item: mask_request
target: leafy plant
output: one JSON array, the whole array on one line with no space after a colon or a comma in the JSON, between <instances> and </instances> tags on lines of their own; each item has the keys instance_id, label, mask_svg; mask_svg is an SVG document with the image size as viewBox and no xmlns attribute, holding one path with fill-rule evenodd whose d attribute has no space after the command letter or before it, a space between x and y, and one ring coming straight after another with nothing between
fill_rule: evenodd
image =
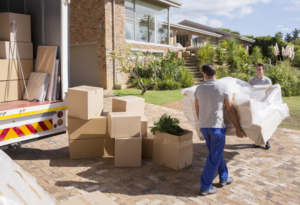
<instances>
[{"instance_id":1,"label":"leafy plant","mask_svg":"<svg viewBox=\"0 0 300 205\"><path fill-rule=\"evenodd\" d=\"M182 67L178 70L180 70L180 81L181 85L183 88L192 87L194 84L194 78L192 74L191 74L189 70L188 70L184 67Z\"/></svg>"},{"instance_id":2,"label":"leafy plant","mask_svg":"<svg viewBox=\"0 0 300 205\"><path fill-rule=\"evenodd\" d=\"M215 57L215 50L212 46L210 42L206 42L206 44L198 51L197 56L197 57L199 61L199 65L200 69L203 65L210 63L214 63Z\"/></svg>"},{"instance_id":3,"label":"leafy plant","mask_svg":"<svg viewBox=\"0 0 300 205\"><path fill-rule=\"evenodd\" d=\"M219 65L223 65L226 61L226 50L223 48L218 46L215 51L216 53L216 58L217 62Z\"/></svg>"},{"instance_id":4,"label":"leafy plant","mask_svg":"<svg viewBox=\"0 0 300 205\"><path fill-rule=\"evenodd\" d=\"M171 118L168 114L163 114L160 119L155 121L154 123L154 127L152 127L151 131L154 135L156 130L157 131L164 133L167 133L172 135L176 135L183 132L184 131L179 125L179 120L175 118Z\"/></svg>"},{"instance_id":5,"label":"leafy plant","mask_svg":"<svg viewBox=\"0 0 300 205\"><path fill-rule=\"evenodd\" d=\"M260 63L262 63L263 56L261 50L261 48L257 46L255 46L252 50L252 55L251 53L250 60L251 60L253 64Z\"/></svg>"}]
</instances>

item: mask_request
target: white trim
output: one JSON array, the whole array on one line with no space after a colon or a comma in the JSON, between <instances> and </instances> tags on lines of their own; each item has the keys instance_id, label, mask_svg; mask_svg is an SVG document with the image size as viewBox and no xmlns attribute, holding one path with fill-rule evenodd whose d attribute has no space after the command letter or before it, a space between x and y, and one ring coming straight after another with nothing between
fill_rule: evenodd
<instances>
[{"instance_id":1,"label":"white trim","mask_svg":"<svg viewBox=\"0 0 300 205\"><path fill-rule=\"evenodd\" d=\"M156 0L154 1L158 1L166 4L177 8L181 8L182 4L182 3L177 1L171 0Z\"/></svg>"},{"instance_id":2,"label":"white trim","mask_svg":"<svg viewBox=\"0 0 300 205\"><path fill-rule=\"evenodd\" d=\"M134 48L130 50L133 51L140 51L145 52L158 53L164 53L164 51L160 50L154 50L142 49L138 49Z\"/></svg>"},{"instance_id":3,"label":"white trim","mask_svg":"<svg viewBox=\"0 0 300 205\"><path fill-rule=\"evenodd\" d=\"M143 42L131 40L126 40L126 43L129 44L135 44L142 45L151 46L162 47L173 48L177 48L178 50L178 47L171 46L162 44L158 44L154 43Z\"/></svg>"},{"instance_id":4,"label":"white trim","mask_svg":"<svg viewBox=\"0 0 300 205\"><path fill-rule=\"evenodd\" d=\"M61 64L61 96L64 101L65 97L64 93L67 92L70 84L70 75L69 53L69 4L64 4L64 0L61 0L61 56L60 60Z\"/></svg>"},{"instance_id":5,"label":"white trim","mask_svg":"<svg viewBox=\"0 0 300 205\"><path fill-rule=\"evenodd\" d=\"M240 40L248 41L249 42L254 43L255 41L255 40L244 37L241 37Z\"/></svg>"},{"instance_id":6,"label":"white trim","mask_svg":"<svg viewBox=\"0 0 300 205\"><path fill-rule=\"evenodd\" d=\"M221 38L224 36L222 35L210 32L204 30L198 29L191 27L178 24L170 23L170 26L176 28L185 30L192 31L198 33L207 35L219 38Z\"/></svg>"},{"instance_id":7,"label":"white trim","mask_svg":"<svg viewBox=\"0 0 300 205\"><path fill-rule=\"evenodd\" d=\"M98 43L96 42L89 42L87 43L81 43L71 44L70 47L77 46L91 45L94 45Z\"/></svg>"}]
</instances>

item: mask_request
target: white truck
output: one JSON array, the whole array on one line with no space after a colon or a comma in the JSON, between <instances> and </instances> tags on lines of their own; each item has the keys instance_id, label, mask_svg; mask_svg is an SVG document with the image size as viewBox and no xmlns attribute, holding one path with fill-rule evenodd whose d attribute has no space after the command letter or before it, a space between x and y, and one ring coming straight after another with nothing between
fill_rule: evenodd
<instances>
[{"instance_id":1,"label":"white truck","mask_svg":"<svg viewBox=\"0 0 300 205\"><path fill-rule=\"evenodd\" d=\"M61 83L60 100L52 102L47 101L41 102L14 101L10 102L0 103L0 149L5 149L9 147L16 148L20 146L22 142L28 142L66 131L67 127L66 121L68 104L65 94L69 86L69 6L70 0L1 0L0 5L0 12L8 12L26 14L31 15L31 30L33 47L35 54L39 45L45 45L58 46L58 53L57 58L60 62L59 71L61 78Z\"/></svg>"}]
</instances>

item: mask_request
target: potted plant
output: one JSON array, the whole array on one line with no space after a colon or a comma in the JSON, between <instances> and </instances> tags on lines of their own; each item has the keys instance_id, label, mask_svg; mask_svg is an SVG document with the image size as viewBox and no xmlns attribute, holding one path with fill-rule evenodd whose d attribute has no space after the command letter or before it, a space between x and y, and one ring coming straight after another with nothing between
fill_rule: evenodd
<instances>
[{"instance_id":1,"label":"potted plant","mask_svg":"<svg viewBox=\"0 0 300 205\"><path fill-rule=\"evenodd\" d=\"M153 150L153 162L166 166L175 170L179 170L188 166L192 164L193 156L193 141L192 143L193 132L188 130L182 129L179 125L179 120L175 118L171 118L168 114L164 114L160 119L154 122L154 127L152 127L151 131L154 135Z\"/></svg>"}]
</instances>

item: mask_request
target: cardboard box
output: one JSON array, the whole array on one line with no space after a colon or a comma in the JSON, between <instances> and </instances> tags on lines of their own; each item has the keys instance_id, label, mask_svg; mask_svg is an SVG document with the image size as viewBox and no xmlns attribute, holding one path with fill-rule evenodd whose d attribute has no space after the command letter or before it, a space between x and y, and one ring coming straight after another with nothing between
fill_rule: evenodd
<instances>
[{"instance_id":1,"label":"cardboard box","mask_svg":"<svg viewBox=\"0 0 300 205\"><path fill-rule=\"evenodd\" d=\"M0 77L0 81L8 81L10 76L10 80L16 80L23 79L21 69L18 61L16 60L14 60L0 59L0 73L1 73ZM28 80L31 72L33 72L33 60L20 60L20 61L22 68L25 81L26 80ZM10 71L10 70L12 70L11 74Z\"/></svg>"},{"instance_id":2,"label":"cardboard box","mask_svg":"<svg viewBox=\"0 0 300 205\"><path fill-rule=\"evenodd\" d=\"M141 114L139 115L144 115L145 99L143 98L132 96L127 96L125 97L117 97L112 99L112 112L135 112Z\"/></svg>"},{"instance_id":3,"label":"cardboard box","mask_svg":"<svg viewBox=\"0 0 300 205\"><path fill-rule=\"evenodd\" d=\"M74 199L61 203L61 205L118 205L118 204L105 195L98 191L95 192L80 196Z\"/></svg>"},{"instance_id":4,"label":"cardboard box","mask_svg":"<svg viewBox=\"0 0 300 205\"><path fill-rule=\"evenodd\" d=\"M7 13L0 13L0 41L15 41L14 36L12 30L12 24L14 19L17 24L17 31L16 38L18 42L31 42L31 19L30 15L21 14L13 13L5 12Z\"/></svg>"},{"instance_id":5,"label":"cardboard box","mask_svg":"<svg viewBox=\"0 0 300 205\"><path fill-rule=\"evenodd\" d=\"M108 116L108 133L111 138L121 138L138 137L140 136L141 126L141 115L140 115L136 113L120 112L116 112L114 113L109 113Z\"/></svg>"},{"instance_id":6,"label":"cardboard box","mask_svg":"<svg viewBox=\"0 0 300 205\"><path fill-rule=\"evenodd\" d=\"M141 167L142 159L142 137L140 136L141 137L127 138L119 138L115 139L115 167Z\"/></svg>"},{"instance_id":7,"label":"cardboard box","mask_svg":"<svg viewBox=\"0 0 300 205\"><path fill-rule=\"evenodd\" d=\"M116 139L108 138L95 138L93 139L73 140L69 140L69 147L70 159L79 159L86 158L101 157L105 157L114 156L115 140Z\"/></svg>"},{"instance_id":8,"label":"cardboard box","mask_svg":"<svg viewBox=\"0 0 300 205\"><path fill-rule=\"evenodd\" d=\"M85 120L68 116L68 129L69 139L77 139L75 140L81 139L102 138L106 138L108 137L107 128L107 116L100 116L93 118L89 120Z\"/></svg>"},{"instance_id":9,"label":"cardboard box","mask_svg":"<svg viewBox=\"0 0 300 205\"><path fill-rule=\"evenodd\" d=\"M147 137L148 122L148 120L146 116L142 116L141 119L141 134L143 138L146 137Z\"/></svg>"},{"instance_id":10,"label":"cardboard box","mask_svg":"<svg viewBox=\"0 0 300 205\"><path fill-rule=\"evenodd\" d=\"M178 136L167 134L168 133L155 132L153 147L153 161L156 163L161 164L175 170L179 170L188 166L192 164L193 156L193 140L192 142L193 133L192 131L184 130L184 132Z\"/></svg>"},{"instance_id":11,"label":"cardboard box","mask_svg":"<svg viewBox=\"0 0 300 205\"><path fill-rule=\"evenodd\" d=\"M101 115L103 110L103 88L98 87L84 86L78 86L80 87L69 88L68 91L68 110L69 116L86 120L89 120L93 118Z\"/></svg>"},{"instance_id":12,"label":"cardboard box","mask_svg":"<svg viewBox=\"0 0 300 205\"><path fill-rule=\"evenodd\" d=\"M0 59L17 59L17 53L15 49L14 50L15 44L15 42L5 41L0 41ZM17 45L20 59L22 60L27 59L33 59L33 45L32 43L18 42L17 41ZM15 52L12 51L15 50Z\"/></svg>"},{"instance_id":13,"label":"cardboard box","mask_svg":"<svg viewBox=\"0 0 300 205\"><path fill-rule=\"evenodd\" d=\"M145 158L153 158L153 146L154 136L151 132L147 134L149 135L148 136L144 138L143 136L142 140L142 157Z\"/></svg>"},{"instance_id":14,"label":"cardboard box","mask_svg":"<svg viewBox=\"0 0 300 205\"><path fill-rule=\"evenodd\" d=\"M12 80L14 81L1 81L0 84L0 102L9 101L22 100L23 98L23 94L25 90L25 88L23 80ZM9 95L7 100L6 97L8 91L8 87L10 87L9 90ZM27 81L25 81L25 82L27 86ZM10 82L10 86L9 83Z\"/></svg>"}]
</instances>

